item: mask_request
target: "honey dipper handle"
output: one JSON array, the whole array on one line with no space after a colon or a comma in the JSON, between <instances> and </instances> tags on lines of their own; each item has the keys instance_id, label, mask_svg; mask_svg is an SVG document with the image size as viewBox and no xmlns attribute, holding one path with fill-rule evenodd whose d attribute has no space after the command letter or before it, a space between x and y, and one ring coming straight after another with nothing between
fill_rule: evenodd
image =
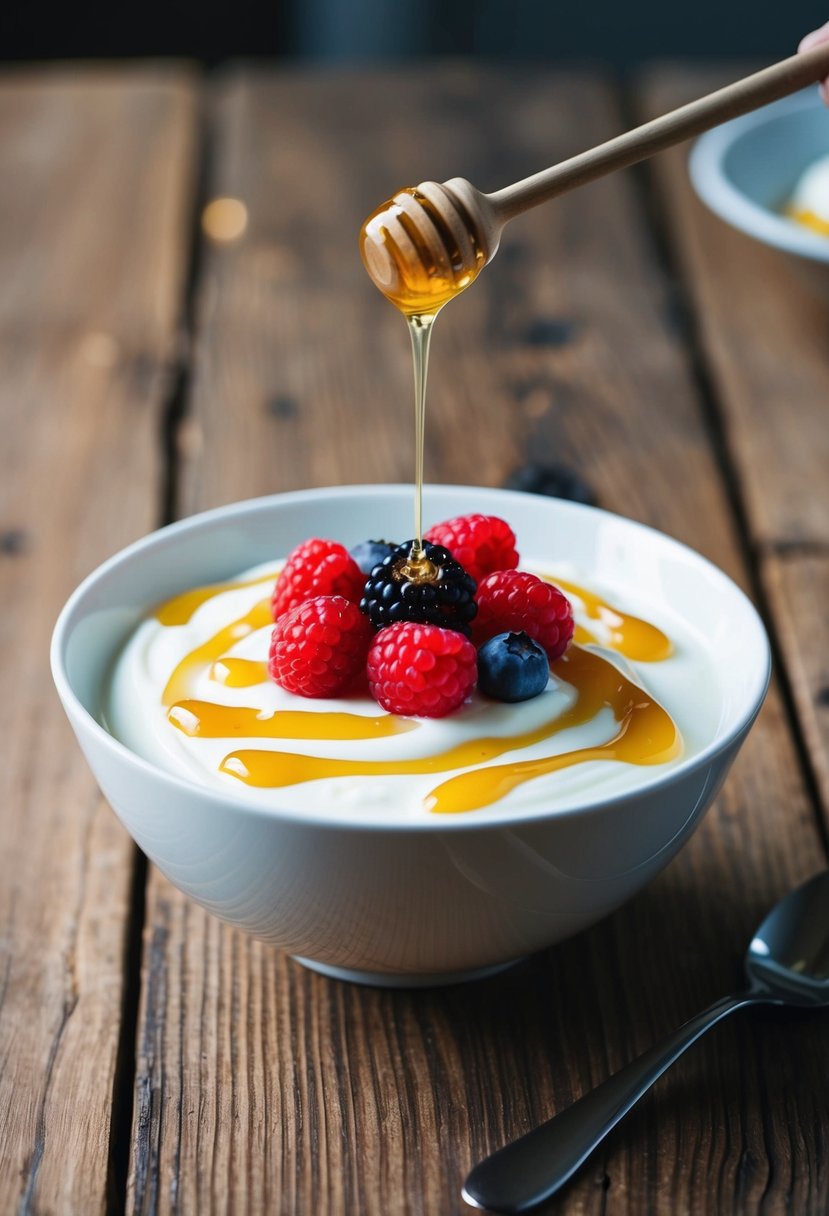
<instances>
[{"instance_id":1,"label":"honey dipper handle","mask_svg":"<svg viewBox=\"0 0 829 1216\"><path fill-rule=\"evenodd\" d=\"M501 222L571 189L617 169L634 164L664 149L728 120L792 93L829 75L829 42L786 59L672 111L591 149L485 197Z\"/></svg>"}]
</instances>

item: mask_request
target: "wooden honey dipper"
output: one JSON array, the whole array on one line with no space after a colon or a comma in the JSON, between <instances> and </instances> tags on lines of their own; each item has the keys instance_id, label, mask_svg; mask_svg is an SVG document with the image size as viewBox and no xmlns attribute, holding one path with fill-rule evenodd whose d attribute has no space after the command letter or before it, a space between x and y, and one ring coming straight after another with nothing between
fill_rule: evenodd
<instances>
[{"instance_id":1,"label":"wooden honey dipper","mask_svg":"<svg viewBox=\"0 0 829 1216\"><path fill-rule=\"evenodd\" d=\"M378 288L408 316L432 315L446 302L468 286L497 251L503 226L513 217L567 191L617 169L629 166L718 124L780 98L829 75L829 42L777 63L492 194L483 194L463 178L453 178L444 183L428 182L402 190L369 217L361 232L361 253L370 277Z\"/></svg>"}]
</instances>

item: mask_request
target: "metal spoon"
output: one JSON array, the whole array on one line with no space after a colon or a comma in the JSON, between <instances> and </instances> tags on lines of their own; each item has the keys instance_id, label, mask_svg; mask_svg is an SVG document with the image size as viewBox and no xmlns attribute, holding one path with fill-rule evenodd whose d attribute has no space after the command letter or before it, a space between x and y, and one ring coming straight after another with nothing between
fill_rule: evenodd
<instances>
[{"instance_id":1,"label":"metal spoon","mask_svg":"<svg viewBox=\"0 0 829 1216\"><path fill-rule=\"evenodd\" d=\"M735 1010L758 1004L812 1008L829 1006L829 871L823 872L784 898L765 918L750 944L744 962L749 983L745 992L719 1001L683 1025L664 1043L649 1050L555 1117L487 1158L470 1172L461 1194L473 1206L499 1213L523 1213L552 1196L569 1179L620 1120L678 1058L709 1029Z\"/></svg>"}]
</instances>

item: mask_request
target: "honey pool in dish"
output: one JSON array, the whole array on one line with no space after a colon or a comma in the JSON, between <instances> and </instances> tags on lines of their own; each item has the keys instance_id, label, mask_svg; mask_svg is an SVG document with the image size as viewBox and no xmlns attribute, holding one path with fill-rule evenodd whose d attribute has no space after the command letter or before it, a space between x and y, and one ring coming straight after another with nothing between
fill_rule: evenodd
<instances>
[{"instance_id":1,"label":"honey pool in dish","mask_svg":"<svg viewBox=\"0 0 829 1216\"><path fill-rule=\"evenodd\" d=\"M135 631L114 666L104 706L105 726L126 746L162 769L269 807L338 815L354 808L393 818L507 810L522 814L578 805L633 789L703 748L715 735L721 701L716 672L703 642L685 621L632 604L624 590L587 583L573 570L547 568L543 562L524 561L521 566L553 581L572 599L577 623L575 642L553 666L546 692L518 705L497 703L477 694L455 714L436 720L394 717L381 709L365 692L338 699L312 700L291 695L268 678L266 664L272 626L270 598L279 563L249 569L230 582L185 592L157 608Z\"/></svg>"}]
</instances>

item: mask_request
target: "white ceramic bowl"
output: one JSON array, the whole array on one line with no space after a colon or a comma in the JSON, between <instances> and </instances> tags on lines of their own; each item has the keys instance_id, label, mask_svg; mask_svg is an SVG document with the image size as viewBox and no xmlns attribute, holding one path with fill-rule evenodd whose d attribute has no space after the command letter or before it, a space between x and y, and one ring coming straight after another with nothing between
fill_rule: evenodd
<instances>
[{"instance_id":1,"label":"white ceramic bowl","mask_svg":"<svg viewBox=\"0 0 829 1216\"><path fill-rule=\"evenodd\" d=\"M328 974L386 985L443 982L485 973L584 929L622 903L660 870L688 838L714 795L762 703L769 676L769 650L762 624L747 598L722 572L680 543L641 525L585 506L513 492L465 487L426 487L425 518L434 521L474 509L509 518L526 552L570 562L608 583L635 587L637 598L689 619L708 637L717 663L726 674L714 741L664 774L647 773L635 791L568 808L510 815L496 805L481 812L413 821L349 812L338 818L271 810L163 772L118 743L98 722L100 700L113 657L149 606L191 586L217 581L283 554L310 535L332 535L349 545L376 533L405 536L411 528L412 490L407 485L312 490L235 504L194 517L148 536L107 561L78 588L61 613L52 640L52 666L57 689L84 753L106 797L137 843L177 887L217 916L287 951Z\"/></svg>"},{"instance_id":2,"label":"white ceramic bowl","mask_svg":"<svg viewBox=\"0 0 829 1216\"><path fill-rule=\"evenodd\" d=\"M726 123L702 135L693 146L689 162L690 180L701 199L726 222L756 239L813 267L824 286L829 280L829 239L787 218L782 212L805 168L829 152L829 111L813 87Z\"/></svg>"}]
</instances>

